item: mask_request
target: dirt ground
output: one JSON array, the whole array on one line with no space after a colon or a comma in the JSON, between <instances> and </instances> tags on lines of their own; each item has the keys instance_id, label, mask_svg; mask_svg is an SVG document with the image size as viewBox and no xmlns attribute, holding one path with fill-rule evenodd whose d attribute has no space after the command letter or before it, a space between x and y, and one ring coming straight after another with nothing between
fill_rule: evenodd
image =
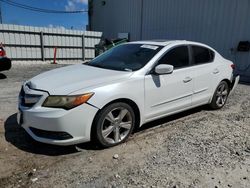
<instances>
[{"instance_id":1,"label":"dirt ground","mask_svg":"<svg viewBox=\"0 0 250 188\"><path fill-rule=\"evenodd\" d=\"M119 146L103 150L97 148L90 143L75 146L65 147L53 146L39 143L32 140L16 122L16 115L17 97L22 82L27 79L41 72L61 66L62 65L33 65L27 66L15 65L11 71L0 74L0 118L0 187L153 187L233 187L237 188L244 187L250 187L250 86L240 84L234 94L230 96L228 103L222 110L212 111L205 107L201 107L147 124L139 130L125 143ZM113 158L114 154L118 154L118 159Z\"/></svg>"}]
</instances>

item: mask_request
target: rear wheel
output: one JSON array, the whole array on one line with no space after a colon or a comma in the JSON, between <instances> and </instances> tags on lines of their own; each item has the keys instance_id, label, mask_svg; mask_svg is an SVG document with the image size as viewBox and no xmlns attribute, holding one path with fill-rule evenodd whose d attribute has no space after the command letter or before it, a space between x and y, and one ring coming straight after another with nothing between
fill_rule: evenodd
<instances>
[{"instance_id":1,"label":"rear wheel","mask_svg":"<svg viewBox=\"0 0 250 188\"><path fill-rule=\"evenodd\" d=\"M111 147L119 144L123 142L128 138L132 131L134 127L135 123L135 115L133 109L129 105L125 103L120 102L118 103L114 103L106 107L99 112L96 117L94 121L92 132L92 137L97 143L103 147Z\"/></svg>"},{"instance_id":2,"label":"rear wheel","mask_svg":"<svg viewBox=\"0 0 250 188\"><path fill-rule=\"evenodd\" d=\"M227 82L226 81L222 81L217 88L215 92L211 103L210 102L210 107L213 109L218 109L222 108L225 104L227 100L229 92L229 87Z\"/></svg>"}]
</instances>

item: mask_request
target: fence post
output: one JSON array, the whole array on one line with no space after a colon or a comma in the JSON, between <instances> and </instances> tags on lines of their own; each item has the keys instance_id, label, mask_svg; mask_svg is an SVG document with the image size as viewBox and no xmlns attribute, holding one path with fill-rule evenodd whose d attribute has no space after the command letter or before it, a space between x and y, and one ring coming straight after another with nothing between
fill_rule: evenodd
<instances>
[{"instance_id":1,"label":"fence post","mask_svg":"<svg viewBox=\"0 0 250 188\"><path fill-rule=\"evenodd\" d=\"M40 38L41 48L41 60L44 61L45 61L44 52L44 42L43 33L41 30L40 34Z\"/></svg>"},{"instance_id":2,"label":"fence post","mask_svg":"<svg viewBox=\"0 0 250 188\"><path fill-rule=\"evenodd\" d=\"M57 51L57 47L55 47L54 50L54 57L53 64L57 64L56 61Z\"/></svg>"},{"instance_id":3,"label":"fence post","mask_svg":"<svg viewBox=\"0 0 250 188\"><path fill-rule=\"evenodd\" d=\"M85 34L83 34L82 37L82 60L85 61Z\"/></svg>"}]
</instances>

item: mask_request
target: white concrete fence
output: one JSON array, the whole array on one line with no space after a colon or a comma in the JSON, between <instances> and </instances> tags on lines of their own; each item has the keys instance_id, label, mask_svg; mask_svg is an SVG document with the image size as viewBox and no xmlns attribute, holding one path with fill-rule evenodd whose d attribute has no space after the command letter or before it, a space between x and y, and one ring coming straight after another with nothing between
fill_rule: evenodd
<instances>
[{"instance_id":1,"label":"white concrete fence","mask_svg":"<svg viewBox=\"0 0 250 188\"><path fill-rule=\"evenodd\" d=\"M86 31L74 30L70 30L59 28L60 29L54 28L36 27L4 24L0 24L0 43L2 43L7 53L7 56L13 60L20 61L48 61L53 60L54 56L54 49L57 48L57 55L56 53L57 60L65 60L69 61L84 60L88 60L94 58L95 55L94 50L94 46L99 43L102 33L100 32Z\"/></svg>"}]
</instances>

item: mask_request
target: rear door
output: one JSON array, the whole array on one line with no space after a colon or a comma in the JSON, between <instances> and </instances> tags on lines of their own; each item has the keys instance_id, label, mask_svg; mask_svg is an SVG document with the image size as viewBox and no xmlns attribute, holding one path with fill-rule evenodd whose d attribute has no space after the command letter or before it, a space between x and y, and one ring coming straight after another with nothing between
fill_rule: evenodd
<instances>
[{"instance_id":1,"label":"rear door","mask_svg":"<svg viewBox=\"0 0 250 188\"><path fill-rule=\"evenodd\" d=\"M205 47L196 45L192 45L191 47L190 45L192 57L192 70L194 78L194 88L192 100L192 105L195 106L208 103L214 91L212 89L213 84L216 80L218 73L219 75L219 70L216 66L216 64L214 61L214 57L215 53L211 50Z\"/></svg>"}]
</instances>

